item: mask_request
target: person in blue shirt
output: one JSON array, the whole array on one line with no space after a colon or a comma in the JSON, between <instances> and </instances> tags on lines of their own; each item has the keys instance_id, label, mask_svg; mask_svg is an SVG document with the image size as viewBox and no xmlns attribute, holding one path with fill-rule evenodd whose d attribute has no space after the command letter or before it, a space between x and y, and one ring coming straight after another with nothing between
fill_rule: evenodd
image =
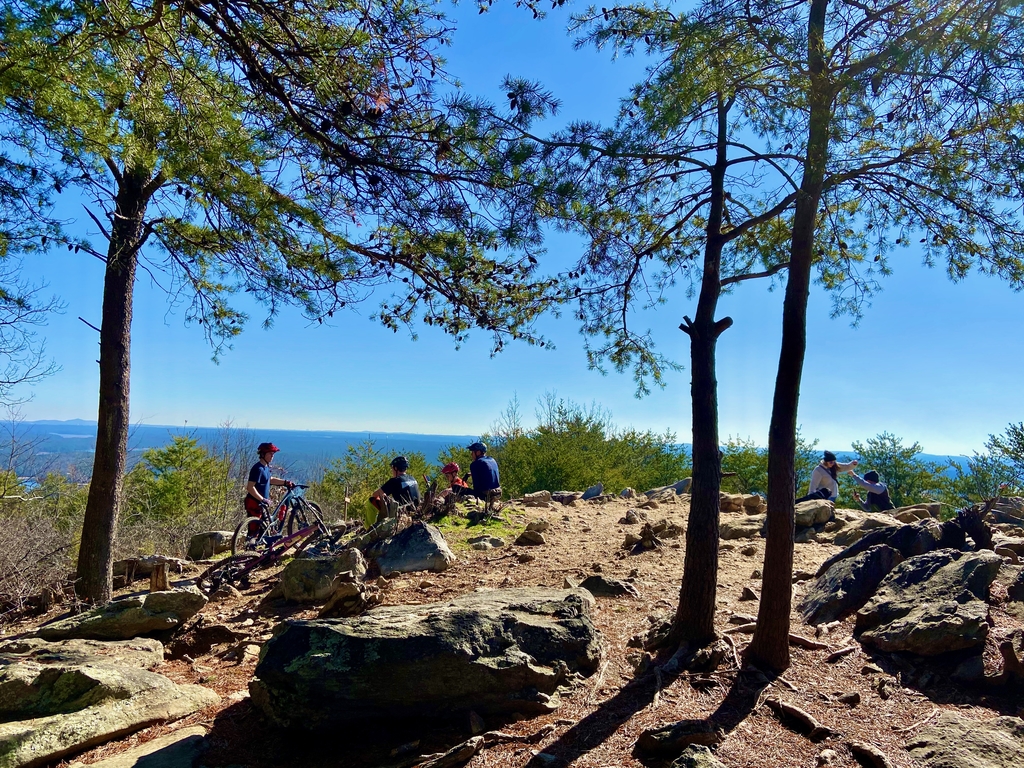
<instances>
[{"instance_id":1,"label":"person in blue shirt","mask_svg":"<svg viewBox=\"0 0 1024 768\"><path fill-rule=\"evenodd\" d=\"M462 496L474 496L487 502L489 492L500 488L500 478L497 462L491 457L486 455L487 447L483 442L475 442L467 447L471 454L473 460L470 466L470 472L473 488L463 489Z\"/></svg>"},{"instance_id":2,"label":"person in blue shirt","mask_svg":"<svg viewBox=\"0 0 1024 768\"><path fill-rule=\"evenodd\" d=\"M294 487L294 483L272 476L271 463L275 455L280 449L272 443L265 442L260 444L257 449L259 460L250 470L246 487L247 493L244 502L245 511L248 516L254 518L260 517L262 508L270 506L270 486L284 486L290 489ZM254 536L258 525L258 521L250 521L249 527L250 533Z\"/></svg>"}]
</instances>

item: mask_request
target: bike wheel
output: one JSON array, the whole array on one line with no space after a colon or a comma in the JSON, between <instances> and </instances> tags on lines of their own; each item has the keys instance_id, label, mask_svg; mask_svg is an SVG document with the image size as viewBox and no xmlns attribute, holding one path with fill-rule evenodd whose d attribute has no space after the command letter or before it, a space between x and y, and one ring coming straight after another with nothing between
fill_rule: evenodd
<instances>
[{"instance_id":1,"label":"bike wheel","mask_svg":"<svg viewBox=\"0 0 1024 768\"><path fill-rule=\"evenodd\" d=\"M254 553L266 549L266 532L261 520L259 524L260 532L256 537L249 537L248 532L249 522L255 518L244 518L235 529L231 544L231 551L232 555L236 555L248 553Z\"/></svg>"},{"instance_id":2,"label":"bike wheel","mask_svg":"<svg viewBox=\"0 0 1024 768\"><path fill-rule=\"evenodd\" d=\"M322 511L319 506L312 502L305 502L302 504L296 504L293 508L288 520L287 534L291 535L311 525L318 525L324 529Z\"/></svg>"}]
</instances>

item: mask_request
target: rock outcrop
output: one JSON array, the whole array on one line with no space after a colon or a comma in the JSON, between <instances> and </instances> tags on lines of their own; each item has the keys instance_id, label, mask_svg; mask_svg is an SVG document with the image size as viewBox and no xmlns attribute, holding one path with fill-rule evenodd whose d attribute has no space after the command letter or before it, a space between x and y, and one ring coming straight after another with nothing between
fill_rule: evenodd
<instances>
[{"instance_id":1,"label":"rock outcrop","mask_svg":"<svg viewBox=\"0 0 1024 768\"><path fill-rule=\"evenodd\" d=\"M924 768L1018 768L1024 764L1024 720L1016 717L999 717L983 721L971 719L954 711L944 710L933 723L922 728L919 732L906 746L911 757Z\"/></svg>"},{"instance_id":2,"label":"rock outcrop","mask_svg":"<svg viewBox=\"0 0 1024 768\"><path fill-rule=\"evenodd\" d=\"M189 560L201 560L210 558L217 554L231 550L233 531L209 531L196 534L191 537L186 556Z\"/></svg>"},{"instance_id":3,"label":"rock outcrop","mask_svg":"<svg viewBox=\"0 0 1024 768\"><path fill-rule=\"evenodd\" d=\"M602 642L590 618L591 596L586 591L536 588L478 592L439 604L379 607L355 618L287 622L265 646L250 687L253 702L276 724L318 730L367 721L382 722L409 718L444 719L475 711L478 715L551 712L559 705L558 690L575 673L588 675L597 669L602 653Z\"/></svg>"},{"instance_id":4,"label":"rock outcrop","mask_svg":"<svg viewBox=\"0 0 1024 768\"><path fill-rule=\"evenodd\" d=\"M886 652L905 651L926 656L982 646L988 633L986 600L989 588L1003 560L989 550L969 553L946 549L911 557L895 567L882 582L874 597L857 612L856 632L861 642Z\"/></svg>"},{"instance_id":5,"label":"rock outcrop","mask_svg":"<svg viewBox=\"0 0 1024 768\"><path fill-rule=\"evenodd\" d=\"M381 543L379 550L370 555L375 558L382 575L423 571L440 572L445 571L456 558L440 532L435 526L418 522Z\"/></svg>"},{"instance_id":6,"label":"rock outcrop","mask_svg":"<svg viewBox=\"0 0 1024 768\"><path fill-rule=\"evenodd\" d=\"M323 603L336 591L340 574L350 574L346 581L361 580L366 574L366 563L360 551L356 549L347 549L336 555L311 557L302 557L291 560L282 571L279 584L275 591L282 597L291 602L314 604Z\"/></svg>"},{"instance_id":7,"label":"rock outcrop","mask_svg":"<svg viewBox=\"0 0 1024 768\"><path fill-rule=\"evenodd\" d=\"M874 594L883 580L902 559L902 554L883 543L851 558L843 559L835 564L815 582L798 606L806 623L814 625L841 619L863 607Z\"/></svg>"},{"instance_id":8,"label":"rock outcrop","mask_svg":"<svg viewBox=\"0 0 1024 768\"><path fill-rule=\"evenodd\" d=\"M176 628L199 612L207 604L207 599L195 586L173 590L123 597L81 614L67 617L39 627L34 634L46 640L60 640L74 638L106 640L124 640Z\"/></svg>"}]
</instances>

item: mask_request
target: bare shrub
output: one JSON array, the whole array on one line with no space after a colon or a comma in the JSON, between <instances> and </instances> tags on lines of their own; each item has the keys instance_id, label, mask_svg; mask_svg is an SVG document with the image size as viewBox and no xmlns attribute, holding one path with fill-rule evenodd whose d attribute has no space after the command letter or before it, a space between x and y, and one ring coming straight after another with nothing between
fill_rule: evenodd
<instances>
[{"instance_id":1,"label":"bare shrub","mask_svg":"<svg viewBox=\"0 0 1024 768\"><path fill-rule=\"evenodd\" d=\"M29 608L47 608L70 590L73 577L75 543L71 534L60 530L48 516L6 511L0 513L0 615L0 619L22 613Z\"/></svg>"}]
</instances>

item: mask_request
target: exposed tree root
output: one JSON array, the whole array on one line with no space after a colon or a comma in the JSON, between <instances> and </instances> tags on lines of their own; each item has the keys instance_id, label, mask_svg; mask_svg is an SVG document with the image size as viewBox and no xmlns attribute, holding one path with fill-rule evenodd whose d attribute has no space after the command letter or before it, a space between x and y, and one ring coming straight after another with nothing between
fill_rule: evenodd
<instances>
[{"instance_id":1,"label":"exposed tree root","mask_svg":"<svg viewBox=\"0 0 1024 768\"><path fill-rule=\"evenodd\" d=\"M835 734L833 730L821 724L812 716L801 708L770 696L764 703L777 714L784 723L794 723L799 726L799 731L810 740L816 742Z\"/></svg>"}]
</instances>

